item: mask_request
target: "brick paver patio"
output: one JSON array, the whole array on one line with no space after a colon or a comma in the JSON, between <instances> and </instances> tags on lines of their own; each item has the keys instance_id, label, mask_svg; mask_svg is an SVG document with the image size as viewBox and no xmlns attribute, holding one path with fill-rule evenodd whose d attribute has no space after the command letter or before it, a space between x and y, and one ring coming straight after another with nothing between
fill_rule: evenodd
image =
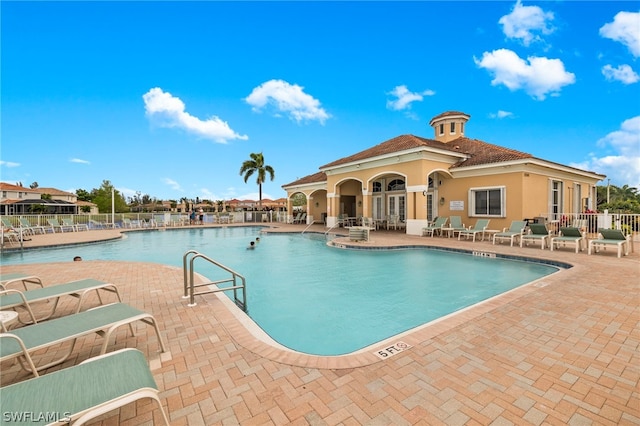
<instances>
[{"instance_id":1,"label":"brick paver patio","mask_svg":"<svg viewBox=\"0 0 640 426\"><path fill-rule=\"evenodd\" d=\"M161 354L154 333L149 327L138 327L135 338L123 329L109 348L136 347L146 353L161 392L161 397L173 425L546 425L640 425L640 255L635 252L618 260L613 250L589 256L569 249L552 252L533 247L522 248L436 237L413 237L394 232L372 232L369 245L422 244L542 257L570 263L575 266L391 340L405 342L413 347L381 361L373 352L388 345L389 341L355 354L337 357L308 356L274 347L252 333L252 326L223 295L199 296L195 307L187 307L188 300L181 299L183 274L180 268L149 263L92 261L23 265L2 265L2 273L24 272L41 276L46 286L85 277L112 282L120 288L123 301L153 314L159 323L169 351ZM93 424L120 425L160 424L160 415L151 403L140 402L109 413ZM119 231L107 230L36 236L27 245L50 245L118 237ZM70 359L56 369L75 364L99 352L99 335L83 338ZM0 381L4 385L29 377L15 363L3 362ZM62 348L54 348L38 354L37 359L52 358ZM72 300L62 301L58 314L69 314ZM305 229L296 225L281 227L281 231Z\"/></svg>"}]
</instances>

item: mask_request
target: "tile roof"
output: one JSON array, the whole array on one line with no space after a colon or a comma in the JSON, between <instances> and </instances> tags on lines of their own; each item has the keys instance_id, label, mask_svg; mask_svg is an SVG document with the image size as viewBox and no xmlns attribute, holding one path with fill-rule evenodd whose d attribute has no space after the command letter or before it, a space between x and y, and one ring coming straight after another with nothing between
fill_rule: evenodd
<instances>
[{"instance_id":1,"label":"tile roof","mask_svg":"<svg viewBox=\"0 0 640 426\"><path fill-rule=\"evenodd\" d=\"M408 134L410 135L402 135L386 141L373 147L347 157L344 157L321 167L322 169L350 163L388 154L392 154L407 150L418 148L430 148L466 154L469 158L451 167L451 168L458 167L494 163L532 157L532 155L469 138L461 137L447 143L435 140L420 137Z\"/></svg>"},{"instance_id":2,"label":"tile roof","mask_svg":"<svg viewBox=\"0 0 640 426\"><path fill-rule=\"evenodd\" d=\"M325 172L316 172L318 173L311 174L292 182L288 184L282 186L285 187L295 185L312 184L310 183L327 182L327 177Z\"/></svg>"},{"instance_id":3,"label":"tile roof","mask_svg":"<svg viewBox=\"0 0 640 426\"><path fill-rule=\"evenodd\" d=\"M36 189L32 189L28 187L25 187L12 184L4 182L0 182L0 190L5 191L17 191L22 192L38 193L40 192Z\"/></svg>"}]
</instances>

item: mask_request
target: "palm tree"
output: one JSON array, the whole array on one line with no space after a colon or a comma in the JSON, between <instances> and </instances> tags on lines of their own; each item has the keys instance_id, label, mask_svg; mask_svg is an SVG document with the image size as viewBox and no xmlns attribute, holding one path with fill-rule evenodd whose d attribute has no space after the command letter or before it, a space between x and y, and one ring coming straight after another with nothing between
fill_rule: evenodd
<instances>
[{"instance_id":1,"label":"palm tree","mask_svg":"<svg viewBox=\"0 0 640 426\"><path fill-rule=\"evenodd\" d=\"M275 175L274 169L270 166L264 164L264 158L262 153L251 153L250 158L252 159L244 161L240 169L240 175L244 177L245 184L249 178L255 173L257 176L256 182L259 187L259 209L262 210L262 185L265 181L268 173L273 182Z\"/></svg>"}]
</instances>

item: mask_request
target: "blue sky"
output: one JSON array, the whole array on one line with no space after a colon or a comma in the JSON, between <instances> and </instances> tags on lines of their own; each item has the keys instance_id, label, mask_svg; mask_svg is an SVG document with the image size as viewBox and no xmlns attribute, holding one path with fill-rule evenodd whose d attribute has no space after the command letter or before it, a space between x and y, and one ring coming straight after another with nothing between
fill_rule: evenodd
<instances>
[{"instance_id":1,"label":"blue sky","mask_svg":"<svg viewBox=\"0 0 640 426\"><path fill-rule=\"evenodd\" d=\"M443 2L6 2L1 2L1 181L69 190L98 188L107 179L128 197L138 192L162 199L201 198L208 200L258 198L255 178L245 183L238 171L251 152L261 152L275 171L275 180L263 184L263 198L286 197L281 186L318 171L318 167L405 133L434 138L429 119L451 109L472 115L465 129L466 136L526 152L539 158L606 174L613 185L640 185L640 12L637 1Z\"/></svg>"}]
</instances>

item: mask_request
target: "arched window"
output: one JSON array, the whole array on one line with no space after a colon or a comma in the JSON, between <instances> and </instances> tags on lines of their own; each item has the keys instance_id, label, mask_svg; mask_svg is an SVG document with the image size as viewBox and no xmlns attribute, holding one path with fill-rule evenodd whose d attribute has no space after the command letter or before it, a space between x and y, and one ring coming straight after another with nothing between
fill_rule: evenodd
<instances>
[{"instance_id":1,"label":"arched window","mask_svg":"<svg viewBox=\"0 0 640 426\"><path fill-rule=\"evenodd\" d=\"M373 190L374 193L378 193L382 192L382 186L381 182L373 182L372 186Z\"/></svg>"},{"instance_id":2,"label":"arched window","mask_svg":"<svg viewBox=\"0 0 640 426\"><path fill-rule=\"evenodd\" d=\"M400 179L395 179L390 181L387 187L387 191L395 191L404 190L405 188L405 184L404 180Z\"/></svg>"}]
</instances>

